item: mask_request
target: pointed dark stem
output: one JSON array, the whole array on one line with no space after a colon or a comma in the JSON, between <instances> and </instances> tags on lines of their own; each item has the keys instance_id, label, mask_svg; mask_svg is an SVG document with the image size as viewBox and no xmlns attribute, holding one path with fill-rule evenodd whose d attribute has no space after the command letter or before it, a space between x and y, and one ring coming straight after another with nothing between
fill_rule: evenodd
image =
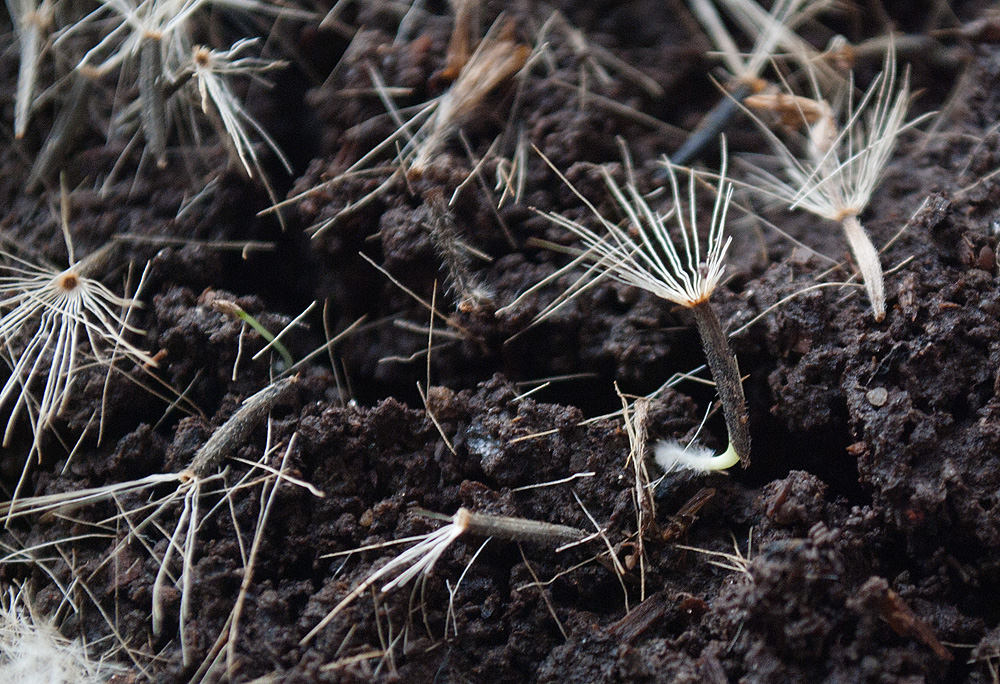
<instances>
[{"instance_id":1,"label":"pointed dark stem","mask_svg":"<svg viewBox=\"0 0 1000 684\"><path fill-rule=\"evenodd\" d=\"M677 165L686 166L698 158L707 144L719 135L732 117L740 108L740 103L753 91L750 86L741 84L733 92L722 98L702 120L697 129L691 133L687 139L675 153L670 156L670 161Z\"/></svg>"}]
</instances>

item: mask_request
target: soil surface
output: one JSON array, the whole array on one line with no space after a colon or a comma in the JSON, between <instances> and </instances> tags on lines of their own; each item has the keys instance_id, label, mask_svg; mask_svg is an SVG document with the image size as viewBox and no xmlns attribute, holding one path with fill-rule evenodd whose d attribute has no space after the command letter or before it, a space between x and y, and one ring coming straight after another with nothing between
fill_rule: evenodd
<instances>
[{"instance_id":1,"label":"soil surface","mask_svg":"<svg viewBox=\"0 0 1000 684\"><path fill-rule=\"evenodd\" d=\"M617 393L651 395L645 424L650 442L670 438L725 447L725 422L715 410L699 428L714 397L693 320L684 311L638 289L602 280L537 325L532 318L574 282L572 273L497 313L566 262L577 238L540 214L551 211L599 228L590 211L541 158L542 153L605 217L622 218L599 173L602 164L624 182L623 139L641 191L663 185L661 164L720 98L709 44L683 2L484 2L481 24L532 48L555 8L561 13L521 74L485 92L420 173L396 174L394 145L357 173L342 174L399 128L372 82L381 78L404 120L445 91L453 14L443 1L405 15L402 3L341 2L335 18L278 22L269 48L291 65L243 92L249 109L291 159L291 177L259 146L273 195L299 198L274 215L266 186L248 179L223 145L208 137L195 165L178 153L163 170L89 126L61 159L77 257L125 235L101 281L118 294L149 264L131 341L160 360L157 369L87 364L75 381L73 396L29 463L21 497L71 492L182 471L248 398L286 368L260 334L216 305L233 301L272 333L318 302L281 340L299 365L296 382L225 446L228 458L195 493L189 481L163 482L80 506L12 519L4 533L0 583L30 583L37 611L121 666L117 681L426 682L745 682L997 682L1000 654L1000 299L997 258L1000 219L1000 42L986 2L865 2L801 26L801 34L821 49L838 33L856 45L893 31L930 40L907 53L914 97L909 116L940 112L904 135L862 219L886 266L887 316L876 324L862 287L840 284L855 273L848 247L838 226L738 191L727 229L733 238L723 283L712 297L743 372L753 441L752 466L722 474L669 473L655 488L655 523L639 531L628 440ZM556 544L462 535L443 553L427 577L383 595L378 580L308 640L304 639L352 590L407 547L388 543L437 530L460 508L570 526L602 536L556 551ZM25 139L0 148L0 199L6 250L65 266L68 254L58 227L59 173L25 185L56 115L44 105ZM0 456L5 497L12 497L33 439L26 421L19 420ZM767 150L757 125L740 113L726 128L732 156ZM0 122L11 132L18 53L0 54ZM496 208L521 136L524 192ZM862 93L883 61L860 53L853 66ZM205 36L261 30L222 13ZM713 141L698 164L717 169L720 149ZM581 53L574 29L593 47Z\"/></svg>"}]
</instances>

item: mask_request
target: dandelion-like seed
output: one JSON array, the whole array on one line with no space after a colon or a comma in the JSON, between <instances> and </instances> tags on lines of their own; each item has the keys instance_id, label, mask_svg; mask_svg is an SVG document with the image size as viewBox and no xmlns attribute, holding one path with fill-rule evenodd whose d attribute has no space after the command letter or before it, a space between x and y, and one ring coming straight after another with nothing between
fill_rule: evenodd
<instances>
[{"instance_id":1,"label":"dandelion-like seed","mask_svg":"<svg viewBox=\"0 0 1000 684\"><path fill-rule=\"evenodd\" d=\"M20 139L24 137L30 115L37 84L40 63L43 52L46 35L52 28L54 21L54 6L49 0L5 0L19 46L20 57L17 88L15 100L15 117L14 128L15 138Z\"/></svg>"},{"instance_id":2,"label":"dandelion-like seed","mask_svg":"<svg viewBox=\"0 0 1000 684\"><path fill-rule=\"evenodd\" d=\"M82 57L77 66L81 71L100 74L106 73L124 64L137 65L138 71L139 118L149 151L159 168L166 168L167 126L165 84L173 79L174 67L188 51L189 40L185 26L188 19L205 4L205 0L102 0L100 6L64 33L63 37L96 21L106 15L116 26Z\"/></svg>"},{"instance_id":3,"label":"dandelion-like seed","mask_svg":"<svg viewBox=\"0 0 1000 684\"><path fill-rule=\"evenodd\" d=\"M785 203L792 209L801 208L817 216L840 223L857 262L876 320L881 321L885 315L884 277L878 253L858 218L867 206L898 140L900 133L923 120L923 116L904 124L909 101L909 74L904 74L901 86L896 87L896 60L894 48L887 51L884 69L855 108L852 101L853 81L848 86L846 101L846 122L838 128L836 111L817 93L814 99L787 94L758 96L747 101L749 107L778 110L787 119L791 117L808 130L803 153L796 153L758 119L770 139L781 172L778 176L758 166L752 167L752 178L747 186Z\"/></svg>"},{"instance_id":4,"label":"dandelion-like seed","mask_svg":"<svg viewBox=\"0 0 1000 684\"><path fill-rule=\"evenodd\" d=\"M645 290L665 300L689 309L694 316L709 366L719 392L729 433L730 447L703 469L721 469L730 467L738 461L749 465L750 443L746 405L738 365L728 343L728 338L709 300L724 275L724 260L732 239L723 234L733 186L726 180L726 154L723 140L723 164L703 256L696 212L696 175L690 174L685 199L673 165L666 164L674 205L665 215L653 210L639 191L631 175L631 165L627 163L629 178L623 190L604 167L601 171L608 189L627 218L624 224L615 223L601 215L593 204L579 193L559 171L549 165L591 211L606 231L600 234L580 223L554 213L543 214L547 218L578 236L586 247L572 262L530 289L498 314L517 305L524 297L582 265L588 266L585 273L538 315L537 321L548 317L568 301L605 277ZM670 233L670 223L676 223L680 234L680 247Z\"/></svg>"},{"instance_id":5,"label":"dandelion-like seed","mask_svg":"<svg viewBox=\"0 0 1000 684\"><path fill-rule=\"evenodd\" d=\"M566 545L560 548L566 548L589 539L588 535L577 528L527 519L476 513L461 507L452 517L450 524L430 533L401 540L418 542L364 579L311 630L300 641L301 646L308 643L351 603L385 577L398 572L397 576L382 586L381 592L386 593L407 584L418 576L428 576L440 558L453 543L464 535L469 535L518 541L546 542ZM364 547L355 551L384 547L380 544L372 547Z\"/></svg>"},{"instance_id":6,"label":"dandelion-like seed","mask_svg":"<svg viewBox=\"0 0 1000 684\"><path fill-rule=\"evenodd\" d=\"M795 33L795 28L807 19L833 3L828 0L776 0L767 11L753 0L688 0L694 15L715 47L725 69L730 90L729 97L723 98L703 119L684 144L671 155L672 161L681 165L689 164L709 142L719 135L745 98L762 90L768 83L760 77L779 49L797 61L823 71L824 78L836 78L822 60L815 60L816 54L809 44ZM740 49L735 39L715 8L716 4L724 7L732 20L753 43L748 53Z\"/></svg>"},{"instance_id":7,"label":"dandelion-like seed","mask_svg":"<svg viewBox=\"0 0 1000 684\"><path fill-rule=\"evenodd\" d=\"M757 82L764 68L773 57L776 50L780 47L795 55L805 55L810 48L794 31L795 27L830 3L825 1L817 2L810 0L777 0L767 12L752 0L730 0L715 3L725 6L729 13L746 34L753 39L753 48L747 53L740 49L710 0L689 0L690 7L716 49L726 69L734 81L753 90L759 89Z\"/></svg>"},{"instance_id":8,"label":"dandelion-like seed","mask_svg":"<svg viewBox=\"0 0 1000 684\"><path fill-rule=\"evenodd\" d=\"M447 138L482 102L484 98L504 81L518 73L527 63L531 50L528 46L515 43L509 25L504 25L499 37L488 34L462 68L451 88L437 101L435 109L403 151L413 151L412 160L407 170L407 174L419 176L426 170Z\"/></svg>"},{"instance_id":9,"label":"dandelion-like seed","mask_svg":"<svg viewBox=\"0 0 1000 684\"><path fill-rule=\"evenodd\" d=\"M12 372L0 392L0 407L9 408L10 413L2 445L7 446L18 416L24 411L29 417L34 437L33 451L37 451L41 435L68 404L83 357L91 358L98 364L110 366L115 356L120 355L142 364L156 365L152 358L125 339L126 332L139 332L127 321L135 301L117 296L101 283L86 275L107 253L102 250L79 262L75 260L67 233L71 266L63 270L33 264L8 252L0 252L8 262L0 267L0 322L0 340ZM86 340L85 350L82 354L81 340Z\"/></svg>"},{"instance_id":10,"label":"dandelion-like seed","mask_svg":"<svg viewBox=\"0 0 1000 684\"><path fill-rule=\"evenodd\" d=\"M696 212L695 175L689 176L687 218L684 209L682 195L676 174L671 170L670 179L674 200L674 208L665 215L652 210L633 182L627 183L624 193L606 169L601 169L607 186L628 219L625 228L602 218L602 223L608 232L608 237L602 237L583 226L556 214L546 215L552 220L580 236L586 245L599 258L587 257L597 263L608 266L607 274L619 282L641 288L673 303L692 309L707 302L724 274L724 259L732 238L724 238L723 231L732 189L725 182L721 184L708 233L706 254L702 259ZM683 256L675 244L668 227L671 217L677 223L681 235ZM638 242L628 233L633 228L639 237Z\"/></svg>"},{"instance_id":11,"label":"dandelion-like seed","mask_svg":"<svg viewBox=\"0 0 1000 684\"><path fill-rule=\"evenodd\" d=\"M170 101L174 93L193 76L197 79L204 112L208 114L208 100L212 101L240 159L252 177L251 164L260 170L250 144L247 126L259 133L267 144L277 151L275 144L232 94L225 79L234 74L255 74L282 64L276 62L246 57L242 54L254 41L240 40L227 50L210 50L194 46L194 21L199 12L221 6L237 13L303 18L311 18L311 13L272 4L266 0L100 0L98 8L64 31L57 42L76 32L91 28L101 39L77 62L77 69L86 74L104 74L118 68L123 92L131 92L130 79L134 78L138 99L122 110L126 119L136 116L147 145L147 152L160 168L166 168L171 125L181 129L197 126L193 114L182 102L178 111ZM279 153L285 167L289 164Z\"/></svg>"},{"instance_id":12,"label":"dandelion-like seed","mask_svg":"<svg viewBox=\"0 0 1000 684\"><path fill-rule=\"evenodd\" d=\"M242 105L233 93L226 79L236 75L253 75L283 67L284 63L266 59L244 56L245 52L259 41L244 39L236 41L229 50L211 50L203 46L194 47L190 68L197 86L201 110L208 115L213 106L230 141L235 152L249 177L253 177L255 169L260 170L261 166L248 128L254 130L277 156L286 170L291 174L291 165L276 143L265 130Z\"/></svg>"},{"instance_id":13,"label":"dandelion-like seed","mask_svg":"<svg viewBox=\"0 0 1000 684\"><path fill-rule=\"evenodd\" d=\"M446 142L483 103L484 98L506 81L520 73L529 61L531 48L514 40L513 24L503 21L497 23L480 42L477 48L464 64L450 88L444 94L421 105L405 122L396 106L386 94L385 85L373 67L369 70L373 83L397 124L397 130L335 177L274 205L264 212L274 211L320 192L361 173L388 172L388 176L376 188L358 200L351 200L331 217L307 228L313 237L321 235L345 215L369 204L400 180L414 180L422 176L434 163ZM396 159L384 166L372 166L373 161L384 155L396 145Z\"/></svg>"}]
</instances>

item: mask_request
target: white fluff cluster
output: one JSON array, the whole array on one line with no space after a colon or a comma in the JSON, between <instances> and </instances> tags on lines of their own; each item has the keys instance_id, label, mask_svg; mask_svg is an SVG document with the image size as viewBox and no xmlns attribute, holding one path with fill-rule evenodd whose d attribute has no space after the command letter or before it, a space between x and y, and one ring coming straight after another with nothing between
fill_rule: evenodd
<instances>
[{"instance_id":1,"label":"white fluff cluster","mask_svg":"<svg viewBox=\"0 0 1000 684\"><path fill-rule=\"evenodd\" d=\"M83 645L76 641L64 638L53 625L44 620L35 619L23 589L17 590L10 588L5 596L0 596L0 680L7 684L98 684L106 681L112 669L104 664L90 660Z\"/></svg>"}]
</instances>

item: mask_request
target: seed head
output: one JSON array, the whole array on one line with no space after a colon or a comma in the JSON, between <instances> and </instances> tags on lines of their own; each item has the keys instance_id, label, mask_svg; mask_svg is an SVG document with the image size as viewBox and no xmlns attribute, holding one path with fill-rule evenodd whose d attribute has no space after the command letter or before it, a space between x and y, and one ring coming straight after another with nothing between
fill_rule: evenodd
<instances>
[{"instance_id":1,"label":"seed head","mask_svg":"<svg viewBox=\"0 0 1000 684\"><path fill-rule=\"evenodd\" d=\"M820 217L841 223L863 278L875 319L880 322L885 316L884 276L877 251L858 219L867 206L889 160L901 132L921 121L923 116L905 123L909 99L909 74L904 74L901 86L896 89L896 52L890 47L883 70L855 108L852 98L853 83L849 83L846 95L837 99L846 102L846 122L838 126L837 108L829 106L814 83L815 97L811 99L793 95L748 102L750 106L761 106L778 112L787 122L791 117L807 130L801 153L794 152L773 132L757 119L770 139L779 170L777 174L753 165L747 186L786 204L792 209L801 208Z\"/></svg>"},{"instance_id":2,"label":"seed head","mask_svg":"<svg viewBox=\"0 0 1000 684\"><path fill-rule=\"evenodd\" d=\"M582 196L552 164L545 160L553 170L589 209L605 230L603 235L578 222L552 212L542 215L580 237L584 247L576 259L529 290L501 312L515 306L524 297L581 265L590 264L585 273L565 292L537 316L538 321L550 315L567 301L603 277L645 290L668 301L686 307L694 307L708 299L724 275L724 260L732 238L724 236L724 226L733 188L726 179L725 148L723 165L704 252L701 245L696 207L696 176L690 173L685 200L674 166L667 165L674 205L664 214L651 208L631 177L631 167L626 157L629 178L623 190L605 167L600 170L607 187L626 217L624 225L605 218L588 199ZM676 224L680 234L680 247L670 232L671 223Z\"/></svg>"},{"instance_id":3,"label":"seed head","mask_svg":"<svg viewBox=\"0 0 1000 684\"><path fill-rule=\"evenodd\" d=\"M839 222L848 216L856 216L866 208L897 142L900 133L921 121L924 117L905 123L909 99L909 74L905 73L898 89L895 50L889 49L884 68L856 107L852 101L853 83L849 84L846 96L835 98L846 102L843 125L838 125L838 108L831 108L817 91L812 99L789 94L783 99L798 112L798 125L805 126L807 134L802 153L796 153L766 126L762 126L770 141L781 173L775 174L753 164L751 184L765 194L788 204L790 208L801 208L823 218ZM781 113L784 119L795 114L786 106Z\"/></svg>"},{"instance_id":4,"label":"seed head","mask_svg":"<svg viewBox=\"0 0 1000 684\"><path fill-rule=\"evenodd\" d=\"M4 438L6 446L17 416L24 409L29 414L37 445L40 435L68 404L83 355L99 364L109 364L116 353L140 363L155 365L155 361L124 338L127 332L136 330L127 321L135 302L116 295L101 283L84 275L82 262L75 262L62 271L34 264L7 252L0 252L7 263L0 269L0 311L0 342L3 354L11 367L11 373L0 392L0 407L10 407L11 413ZM81 354L81 339L87 340Z\"/></svg>"},{"instance_id":5,"label":"seed head","mask_svg":"<svg viewBox=\"0 0 1000 684\"><path fill-rule=\"evenodd\" d=\"M254 40L238 40L229 50L210 50L203 46L196 46L192 51L190 67L197 86L201 110L207 114L214 109L222 123L222 131L229 139L248 176L253 177L255 169L260 171L261 167L251 134L251 129L271 148L287 170L291 173L291 165L276 143L233 94L228 80L235 75L255 75L285 66L283 62L245 56L246 51L258 41Z\"/></svg>"}]
</instances>

